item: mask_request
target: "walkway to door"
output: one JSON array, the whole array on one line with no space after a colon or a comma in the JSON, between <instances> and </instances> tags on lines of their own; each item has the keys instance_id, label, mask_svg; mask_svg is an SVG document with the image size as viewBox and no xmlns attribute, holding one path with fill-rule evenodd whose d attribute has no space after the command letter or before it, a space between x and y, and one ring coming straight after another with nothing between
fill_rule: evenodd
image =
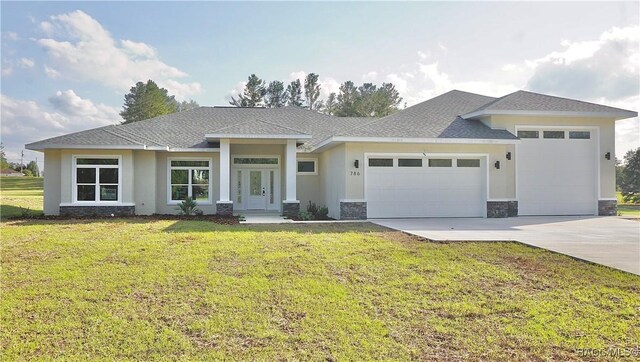
<instances>
[{"instance_id":1,"label":"walkway to door","mask_svg":"<svg viewBox=\"0 0 640 362\"><path fill-rule=\"evenodd\" d=\"M241 216L240 224L271 224L292 223L294 220L284 218L279 212L274 212L236 211L235 215Z\"/></svg>"}]
</instances>

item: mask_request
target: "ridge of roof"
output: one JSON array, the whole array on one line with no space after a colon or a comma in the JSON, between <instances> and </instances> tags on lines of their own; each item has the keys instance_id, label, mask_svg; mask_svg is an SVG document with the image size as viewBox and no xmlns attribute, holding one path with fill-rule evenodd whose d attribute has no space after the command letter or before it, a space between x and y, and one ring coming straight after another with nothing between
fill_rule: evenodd
<instances>
[{"instance_id":1,"label":"ridge of roof","mask_svg":"<svg viewBox=\"0 0 640 362\"><path fill-rule=\"evenodd\" d=\"M113 125L114 129L120 131L118 132L123 132L135 137L148 141L156 145L161 146L170 146L156 141L145 135L133 132L126 127L123 127L127 125L125 124L121 124L117 125ZM136 142L140 143L139 141L135 140L131 140L132 142ZM119 136L112 132L108 132L117 136Z\"/></svg>"}]
</instances>

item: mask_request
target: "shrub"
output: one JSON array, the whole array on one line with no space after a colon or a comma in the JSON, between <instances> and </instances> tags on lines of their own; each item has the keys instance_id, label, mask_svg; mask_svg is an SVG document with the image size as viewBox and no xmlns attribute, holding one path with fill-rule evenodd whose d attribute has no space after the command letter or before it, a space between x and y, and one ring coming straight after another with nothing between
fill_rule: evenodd
<instances>
[{"instance_id":1,"label":"shrub","mask_svg":"<svg viewBox=\"0 0 640 362\"><path fill-rule=\"evenodd\" d=\"M314 218L317 216L318 212L318 208L316 204L309 201L309 203L307 207L307 212L311 214Z\"/></svg>"},{"instance_id":2,"label":"shrub","mask_svg":"<svg viewBox=\"0 0 640 362\"><path fill-rule=\"evenodd\" d=\"M300 220L306 221L314 219L313 218L313 214L312 214L309 212L305 211L301 211L298 216Z\"/></svg>"},{"instance_id":3,"label":"shrub","mask_svg":"<svg viewBox=\"0 0 640 362\"><path fill-rule=\"evenodd\" d=\"M179 214L182 215L189 216L194 215L198 215L199 209L197 209L197 203L193 198L189 197L188 197L180 203L178 205Z\"/></svg>"},{"instance_id":4,"label":"shrub","mask_svg":"<svg viewBox=\"0 0 640 362\"><path fill-rule=\"evenodd\" d=\"M321 220L327 220L328 218L328 209L326 206L322 206L324 207L319 208L316 218L316 219Z\"/></svg>"}]
</instances>

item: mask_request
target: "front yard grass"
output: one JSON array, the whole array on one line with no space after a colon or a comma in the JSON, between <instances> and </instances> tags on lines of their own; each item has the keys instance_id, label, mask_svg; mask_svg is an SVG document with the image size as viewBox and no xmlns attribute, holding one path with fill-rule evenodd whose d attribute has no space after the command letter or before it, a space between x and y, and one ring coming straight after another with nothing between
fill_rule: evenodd
<instances>
[{"instance_id":1,"label":"front yard grass","mask_svg":"<svg viewBox=\"0 0 640 362\"><path fill-rule=\"evenodd\" d=\"M43 209L43 178L39 177L0 177L0 219L3 219L14 216L20 216L24 214L41 214Z\"/></svg>"},{"instance_id":2,"label":"front yard grass","mask_svg":"<svg viewBox=\"0 0 640 362\"><path fill-rule=\"evenodd\" d=\"M202 221L95 220L93 221L12 221L2 223L0 353L4 360L51 359L90 360L94 359L305 360L480 360L580 360L578 348L635 348L640 340L640 277L514 243L431 243L365 223L273 226L219 225Z\"/></svg>"}]
</instances>

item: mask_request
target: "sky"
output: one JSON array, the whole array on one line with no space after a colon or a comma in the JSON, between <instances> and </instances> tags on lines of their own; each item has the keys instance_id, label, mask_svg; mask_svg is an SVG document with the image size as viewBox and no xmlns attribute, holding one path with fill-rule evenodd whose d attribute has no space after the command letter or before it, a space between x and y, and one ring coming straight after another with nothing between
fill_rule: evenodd
<instances>
[{"instance_id":1,"label":"sky","mask_svg":"<svg viewBox=\"0 0 640 362\"><path fill-rule=\"evenodd\" d=\"M24 144L67 133L118 123L125 93L138 81L152 79L180 100L194 99L201 105L226 105L231 96L240 92L248 75L254 73L266 80L291 81L312 72L319 74L323 98L345 81L395 84L407 107L454 89L498 97L520 89L599 103L636 111L640 110L640 11L638 2L356 2L0 2L1 54L1 136L9 161L19 161ZM640 147L640 121L636 118L616 122L616 156L621 159L628 150ZM25 162L37 159L42 169L42 153L25 150Z\"/></svg>"}]
</instances>

